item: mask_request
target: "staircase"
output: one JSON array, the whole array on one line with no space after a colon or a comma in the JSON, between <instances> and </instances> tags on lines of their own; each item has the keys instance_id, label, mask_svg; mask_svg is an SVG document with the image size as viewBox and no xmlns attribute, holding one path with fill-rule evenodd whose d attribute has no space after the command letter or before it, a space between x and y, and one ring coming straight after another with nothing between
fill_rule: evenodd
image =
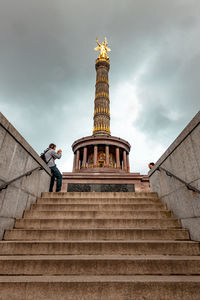
<instances>
[{"instance_id":1,"label":"staircase","mask_svg":"<svg viewBox=\"0 0 200 300\"><path fill-rule=\"evenodd\" d=\"M200 255L199 243L191 241L187 230L181 228L179 220L175 219L166 206L162 204L155 193L43 193L29 211L25 211L23 218L16 221L14 230L6 230L4 240L0 242L0 300L60 300L64 299L77 300L112 300L147 299L152 300L171 299L200 299Z\"/></svg>"}]
</instances>

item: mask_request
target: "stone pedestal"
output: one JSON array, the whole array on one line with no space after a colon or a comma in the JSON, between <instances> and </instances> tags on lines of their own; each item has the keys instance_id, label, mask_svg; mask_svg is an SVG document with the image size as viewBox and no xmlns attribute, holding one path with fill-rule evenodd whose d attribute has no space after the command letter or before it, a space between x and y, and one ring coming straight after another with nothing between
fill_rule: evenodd
<instances>
[{"instance_id":1,"label":"stone pedestal","mask_svg":"<svg viewBox=\"0 0 200 300\"><path fill-rule=\"evenodd\" d=\"M126 192L130 191L141 192L150 192L148 176L137 173L129 173L122 170L116 170L111 173L110 168L94 168L93 171L94 172L84 169L84 171L76 172L63 172L63 181L62 192L71 191L72 185L73 184L76 191L80 191L84 192L89 191L121 191L119 190Z\"/></svg>"}]
</instances>

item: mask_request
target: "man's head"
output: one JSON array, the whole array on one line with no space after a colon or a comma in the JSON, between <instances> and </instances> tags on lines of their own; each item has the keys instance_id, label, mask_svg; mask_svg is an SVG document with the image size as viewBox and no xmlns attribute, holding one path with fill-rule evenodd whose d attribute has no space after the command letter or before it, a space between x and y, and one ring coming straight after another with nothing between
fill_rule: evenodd
<instances>
[{"instance_id":1,"label":"man's head","mask_svg":"<svg viewBox=\"0 0 200 300\"><path fill-rule=\"evenodd\" d=\"M155 164L152 162L150 162L148 166L150 170Z\"/></svg>"},{"instance_id":2,"label":"man's head","mask_svg":"<svg viewBox=\"0 0 200 300\"><path fill-rule=\"evenodd\" d=\"M49 146L49 148L55 150L56 149L56 145L53 143L52 142Z\"/></svg>"}]
</instances>

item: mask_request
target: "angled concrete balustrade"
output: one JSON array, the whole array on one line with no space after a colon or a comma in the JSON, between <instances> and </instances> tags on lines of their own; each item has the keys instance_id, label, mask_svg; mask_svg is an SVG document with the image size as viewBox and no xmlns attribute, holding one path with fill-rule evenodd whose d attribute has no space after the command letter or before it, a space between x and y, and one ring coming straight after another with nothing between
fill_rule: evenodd
<instances>
[{"instance_id":1,"label":"angled concrete balustrade","mask_svg":"<svg viewBox=\"0 0 200 300\"><path fill-rule=\"evenodd\" d=\"M17 180L10 184L7 188L0 191L0 238L1 240L5 229L13 227L16 218L22 217L24 210L30 208L31 204L35 203L37 197L41 195L41 192L48 191L50 179L50 170L47 166L41 159L39 156L5 117L0 112L0 186L5 183L10 181L17 177L38 167L42 167L42 170L35 170L30 176L26 176Z\"/></svg>"},{"instance_id":2,"label":"angled concrete balustrade","mask_svg":"<svg viewBox=\"0 0 200 300\"><path fill-rule=\"evenodd\" d=\"M200 191L200 111L196 115L156 163L154 167L150 170L149 175L150 184L152 192L157 192L163 203L167 205L169 209L173 212L176 217L180 219L183 227L189 229L190 235L193 240L200 241L200 193L191 191L181 182L172 176L168 176L164 170L158 171L158 167L164 168Z\"/></svg>"}]
</instances>

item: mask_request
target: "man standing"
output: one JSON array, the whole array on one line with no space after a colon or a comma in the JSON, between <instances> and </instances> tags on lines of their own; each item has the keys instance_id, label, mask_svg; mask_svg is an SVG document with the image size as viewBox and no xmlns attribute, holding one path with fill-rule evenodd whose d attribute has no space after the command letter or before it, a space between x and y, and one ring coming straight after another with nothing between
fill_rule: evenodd
<instances>
[{"instance_id":1,"label":"man standing","mask_svg":"<svg viewBox=\"0 0 200 300\"><path fill-rule=\"evenodd\" d=\"M56 188L56 192L60 192L61 191L62 181L62 175L56 166L55 161L55 159L60 159L62 155L62 151L61 149L56 152L56 145L52 143L51 143L45 153L45 157L47 162L47 164L50 168L52 173L50 185L49 192L52 192L55 180L55 178L57 179Z\"/></svg>"}]
</instances>

